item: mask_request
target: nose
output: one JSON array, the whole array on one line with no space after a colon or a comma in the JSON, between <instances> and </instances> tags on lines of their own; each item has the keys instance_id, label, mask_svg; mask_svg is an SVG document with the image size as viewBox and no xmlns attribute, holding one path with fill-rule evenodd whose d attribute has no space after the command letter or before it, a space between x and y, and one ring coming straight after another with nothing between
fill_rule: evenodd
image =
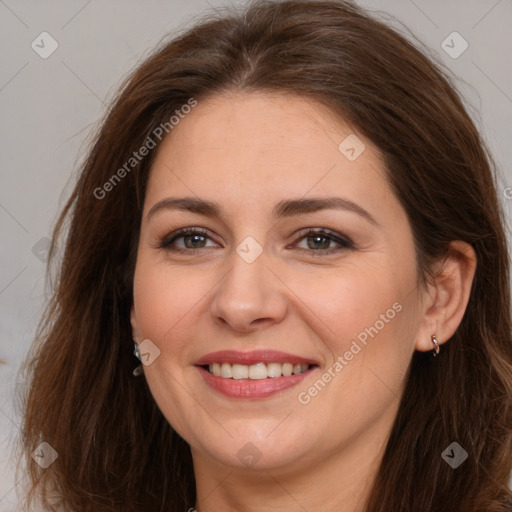
<instances>
[{"instance_id":1,"label":"nose","mask_svg":"<svg viewBox=\"0 0 512 512\"><path fill-rule=\"evenodd\" d=\"M211 308L212 315L217 323L234 331L242 333L247 333L276 324L280 323L286 315L287 305L285 286L276 276L264 252L254 261L250 262L246 261L234 250L230 262L231 268L221 280L212 301Z\"/></svg>"}]
</instances>

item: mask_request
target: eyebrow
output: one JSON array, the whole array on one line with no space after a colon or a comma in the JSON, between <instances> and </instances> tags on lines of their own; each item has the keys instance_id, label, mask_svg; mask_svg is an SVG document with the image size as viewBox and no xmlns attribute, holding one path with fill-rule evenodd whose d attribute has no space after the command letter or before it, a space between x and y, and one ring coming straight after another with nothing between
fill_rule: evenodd
<instances>
[{"instance_id":1,"label":"eyebrow","mask_svg":"<svg viewBox=\"0 0 512 512\"><path fill-rule=\"evenodd\" d=\"M307 198L284 200L277 203L272 211L272 216L276 219L281 219L319 211L329 209L341 209L355 213L362 217L374 225L378 225L377 221L369 212L359 205L347 199L336 197L324 197L320 198ZM165 210L175 210L195 213L210 217L215 217L223 220L222 207L219 203L193 197L168 197L159 201L151 208L147 214L147 220L158 212Z\"/></svg>"}]
</instances>

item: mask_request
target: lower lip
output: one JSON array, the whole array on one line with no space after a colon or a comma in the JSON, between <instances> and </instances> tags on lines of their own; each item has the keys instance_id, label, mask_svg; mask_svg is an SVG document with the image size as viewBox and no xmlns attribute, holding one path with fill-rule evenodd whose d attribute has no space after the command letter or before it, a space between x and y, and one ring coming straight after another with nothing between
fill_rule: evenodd
<instances>
[{"instance_id":1,"label":"lower lip","mask_svg":"<svg viewBox=\"0 0 512 512\"><path fill-rule=\"evenodd\" d=\"M201 367L197 367L206 383L209 386L216 391L231 398L264 398L297 385L307 377L314 368L310 368L305 372L295 375L256 380L248 379L231 379L215 376L205 369Z\"/></svg>"}]
</instances>

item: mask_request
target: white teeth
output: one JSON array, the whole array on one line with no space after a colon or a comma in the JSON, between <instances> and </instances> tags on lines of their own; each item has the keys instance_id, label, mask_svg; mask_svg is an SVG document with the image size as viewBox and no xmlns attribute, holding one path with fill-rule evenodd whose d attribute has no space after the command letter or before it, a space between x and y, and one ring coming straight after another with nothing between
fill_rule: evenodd
<instances>
[{"instance_id":1,"label":"white teeth","mask_svg":"<svg viewBox=\"0 0 512 512\"><path fill-rule=\"evenodd\" d=\"M221 366L221 371L220 373L221 377L227 378L231 378L233 377L232 372L232 368L231 364L227 363L223 363Z\"/></svg>"},{"instance_id":2,"label":"white teeth","mask_svg":"<svg viewBox=\"0 0 512 512\"><path fill-rule=\"evenodd\" d=\"M306 371L311 367L307 364L280 363L272 362L270 363L259 363L251 365L234 364L226 363L213 363L209 365L209 372L216 376L238 380L243 379L260 380L268 378L275 378L283 376L287 377L292 375L297 375Z\"/></svg>"},{"instance_id":3,"label":"white teeth","mask_svg":"<svg viewBox=\"0 0 512 512\"><path fill-rule=\"evenodd\" d=\"M249 368L247 365L233 364L232 367L232 378L237 380L240 379L247 379L249 376Z\"/></svg>"},{"instance_id":4,"label":"white teeth","mask_svg":"<svg viewBox=\"0 0 512 512\"><path fill-rule=\"evenodd\" d=\"M249 370L248 375L250 379L255 380L266 379L268 375L266 364L263 363L259 363L254 365L249 366Z\"/></svg>"},{"instance_id":5,"label":"white teeth","mask_svg":"<svg viewBox=\"0 0 512 512\"><path fill-rule=\"evenodd\" d=\"M210 372L217 376L219 376L221 375L220 366L218 363L214 363L210 365L209 364L209 368Z\"/></svg>"},{"instance_id":6,"label":"white teeth","mask_svg":"<svg viewBox=\"0 0 512 512\"><path fill-rule=\"evenodd\" d=\"M279 363L267 363L267 371L268 377L274 378L276 377L280 377L281 375L282 365Z\"/></svg>"},{"instance_id":7,"label":"white teeth","mask_svg":"<svg viewBox=\"0 0 512 512\"><path fill-rule=\"evenodd\" d=\"M283 376L291 376L293 371L293 365L290 363L284 363L282 366L282 372Z\"/></svg>"}]
</instances>

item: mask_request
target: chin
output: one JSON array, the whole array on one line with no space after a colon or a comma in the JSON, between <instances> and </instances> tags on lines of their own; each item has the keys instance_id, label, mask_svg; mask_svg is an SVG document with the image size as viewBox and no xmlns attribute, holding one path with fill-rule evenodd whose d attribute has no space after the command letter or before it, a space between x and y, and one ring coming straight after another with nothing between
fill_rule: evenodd
<instances>
[{"instance_id":1,"label":"chin","mask_svg":"<svg viewBox=\"0 0 512 512\"><path fill-rule=\"evenodd\" d=\"M268 422L264 422L263 427L259 421L255 421L251 428L246 425L240 427L238 434L233 433L228 442L224 442L225 436L221 440L216 432L207 435L203 432L199 445L195 445L195 450L208 454L208 457L223 465L239 469L256 470L272 470L281 469L288 466L295 466L302 459L309 459L308 454L315 451L314 443L299 429L294 429L289 425L281 432L268 430ZM279 422L274 422L274 428Z\"/></svg>"}]
</instances>

